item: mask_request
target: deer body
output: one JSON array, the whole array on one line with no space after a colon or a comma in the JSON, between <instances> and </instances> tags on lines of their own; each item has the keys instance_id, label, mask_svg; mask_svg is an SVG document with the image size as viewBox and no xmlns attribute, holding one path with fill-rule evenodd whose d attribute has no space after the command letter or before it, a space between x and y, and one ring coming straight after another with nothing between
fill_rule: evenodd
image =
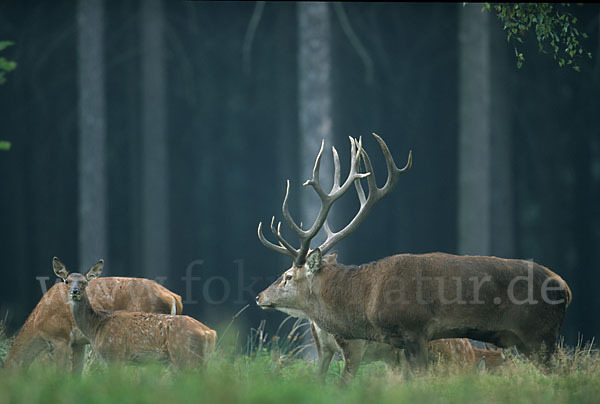
<instances>
[{"instance_id":1,"label":"deer body","mask_svg":"<svg viewBox=\"0 0 600 404\"><path fill-rule=\"evenodd\" d=\"M130 362L142 362L146 360L158 360L171 363L175 366L181 368L193 367L198 363L202 363L214 349L216 333L192 318L184 315L170 315L164 314L120 311L94 314L92 312L86 313L86 308L79 309L75 307L73 313L77 323L81 328L85 327L89 332L88 337L95 352L107 363Z\"/></svg>"},{"instance_id":2,"label":"deer body","mask_svg":"<svg viewBox=\"0 0 600 404\"><path fill-rule=\"evenodd\" d=\"M67 367L70 350L72 354L72 370L77 373L82 371L85 346L89 341L77 327L70 308L66 285L62 282L54 285L47 291L38 303L15 338L12 346L8 353L5 364L6 368L27 367L50 343L54 349L54 359L59 367ZM182 311L181 297L152 280L140 278L107 277L89 281L88 294L92 306L105 310L124 310L178 314Z\"/></svg>"},{"instance_id":3,"label":"deer body","mask_svg":"<svg viewBox=\"0 0 600 404\"><path fill-rule=\"evenodd\" d=\"M304 267L293 267L281 278L259 295L258 301L262 308L289 309L299 311L325 331L343 339L361 339L386 343L406 350L407 358L415 365L425 366L427 358L427 344L430 340L445 338L470 338L488 342L506 348L515 345L526 354L539 350L544 344L548 350L553 350L566 308L571 298L569 288L562 279L545 267L527 261L502 259L493 257L470 257L436 253L420 255L402 254L358 267L346 267L336 262L335 256L321 258L319 250L315 250L310 254ZM521 283L510 283L519 277L533 281L529 287ZM529 298L530 288L533 304L517 304ZM544 282L551 291L543 297Z\"/></svg>"},{"instance_id":4,"label":"deer body","mask_svg":"<svg viewBox=\"0 0 600 404\"><path fill-rule=\"evenodd\" d=\"M547 268L529 261L480 256L459 256L441 253L396 255L356 267L337 263L337 254L325 255L336 243L356 230L373 206L393 189L401 175L412 166L412 153L404 169L398 169L385 142L374 134L385 157L388 174L384 187L378 187L370 160L360 140L351 139L351 154L350 171L346 180L341 183L339 158L336 149L332 149L335 169L333 185L329 194L321 188L319 173L323 144L316 159L312 179L303 184L312 187L321 201L321 207L313 225L306 230L296 224L288 210L289 180L282 208L283 217L301 241L297 249L282 237L280 226L271 221L271 230L279 244L268 241L262 233L262 222L258 227L258 238L265 247L293 258L293 265L277 280L257 296L257 304L264 309L276 309L297 317L307 317L325 331L335 336L338 342L359 339L389 344L404 351L412 368L427 366L428 341L446 338L469 338L492 343L501 347L516 346L526 354L539 350L545 346L549 353L553 352L566 309L571 300L571 293L565 281ZM355 187L361 208L347 225L334 233L327 224L327 215L333 205L351 186ZM310 250L310 242L323 229L328 237L318 248ZM362 178L368 182L368 197L361 183ZM360 172L361 161L366 169L365 173Z\"/></svg>"},{"instance_id":5,"label":"deer body","mask_svg":"<svg viewBox=\"0 0 600 404\"><path fill-rule=\"evenodd\" d=\"M424 366L427 359L427 344L430 340L445 338L470 338L490 342L505 349L514 345L527 354L539 350L543 345L552 352L570 298L570 292L565 282L547 268L527 261L509 260L492 257L464 257L437 253L420 255L398 255L358 267L349 268L337 263L334 257L317 258L321 264L313 275L307 269L293 267L281 278L259 295L259 306L287 312L291 309L301 313L327 332L343 340L362 339L390 344L397 348L405 348L408 360L417 366ZM511 300L509 294L518 302L527 301L529 288L516 282L511 288L511 281L518 277L531 279L532 304L517 304ZM544 281L553 289L542 297ZM457 281L463 286L458 294ZM545 303L549 299L557 304ZM475 283L481 287L472 288Z\"/></svg>"},{"instance_id":6,"label":"deer body","mask_svg":"<svg viewBox=\"0 0 600 404\"><path fill-rule=\"evenodd\" d=\"M501 347L516 346L528 354L540 344L556 340L570 296L566 283L549 269L527 261L502 259L493 257L472 257L434 253L421 255L401 254L352 269L325 259L310 283L311 299L306 299L304 311L326 331L347 339L358 338L383 342L412 340L422 338L427 341L442 338L471 338L493 343ZM532 297L536 304L514 304L507 295L511 289L517 302L528 300L528 290L521 282L510 287L510 282L517 277L527 278L529 266L533 274ZM551 298L542 296L542 284L549 278L553 278L548 284L557 289ZM463 286L458 294L457 282ZM545 299L560 303L548 304ZM481 284L481 288L475 289L474 284Z\"/></svg>"},{"instance_id":7,"label":"deer body","mask_svg":"<svg viewBox=\"0 0 600 404\"><path fill-rule=\"evenodd\" d=\"M61 262L55 258L53 262L55 273L64 280L68 288L70 307L75 323L82 333L90 342L94 351L107 363L134 362L152 359L166 361L180 368L193 367L202 365L214 348L216 340L216 332L198 321L188 316L167 314L124 311L102 311L93 307L87 294L88 281L100 275L103 264L102 259L84 275L77 273L69 273Z\"/></svg>"}]
</instances>

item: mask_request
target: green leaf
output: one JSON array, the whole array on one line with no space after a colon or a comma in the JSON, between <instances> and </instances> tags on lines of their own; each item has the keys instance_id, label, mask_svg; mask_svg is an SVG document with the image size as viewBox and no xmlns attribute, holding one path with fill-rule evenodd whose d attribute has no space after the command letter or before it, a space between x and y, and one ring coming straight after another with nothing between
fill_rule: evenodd
<instances>
[{"instance_id":1,"label":"green leaf","mask_svg":"<svg viewBox=\"0 0 600 404\"><path fill-rule=\"evenodd\" d=\"M8 72L13 70L15 69L17 65L16 62L12 61L9 61L2 57L0 57L0 70L3 70Z\"/></svg>"},{"instance_id":2,"label":"green leaf","mask_svg":"<svg viewBox=\"0 0 600 404\"><path fill-rule=\"evenodd\" d=\"M14 45L14 42L4 40L6 41L0 41L0 51L4 50L5 49L10 46Z\"/></svg>"},{"instance_id":3,"label":"green leaf","mask_svg":"<svg viewBox=\"0 0 600 404\"><path fill-rule=\"evenodd\" d=\"M0 150L4 150L6 151L10 150L11 146L11 143L7 141L0 141Z\"/></svg>"}]
</instances>

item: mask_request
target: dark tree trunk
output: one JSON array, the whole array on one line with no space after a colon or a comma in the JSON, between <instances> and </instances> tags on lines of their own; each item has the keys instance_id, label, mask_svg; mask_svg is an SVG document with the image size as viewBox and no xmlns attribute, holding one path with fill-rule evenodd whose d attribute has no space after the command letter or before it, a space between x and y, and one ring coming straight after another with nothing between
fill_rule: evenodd
<instances>
[{"instance_id":1,"label":"dark tree trunk","mask_svg":"<svg viewBox=\"0 0 600 404\"><path fill-rule=\"evenodd\" d=\"M331 105L331 39L329 4L325 3L298 3L298 81L299 87L298 98L300 138L299 156L301 181L311 179L314 161L323 138L328 146L332 146L333 136ZM299 199L301 204L301 220L305 223L305 228L309 227L316 218L320 205L318 198L315 193L308 189L302 189ZM321 166L321 177L323 181L324 189L332 183L333 175L331 159L331 153L326 149ZM318 245L322 238L315 238L313 244ZM296 183L292 192L296 192L299 188Z\"/></svg>"},{"instance_id":2,"label":"dark tree trunk","mask_svg":"<svg viewBox=\"0 0 600 404\"><path fill-rule=\"evenodd\" d=\"M141 177L141 272L153 280L158 276L167 276L166 271L169 266L168 188L166 122L167 107L165 98L166 80L164 54L164 26L162 0L147 0L142 3L141 41L142 45L142 94Z\"/></svg>"},{"instance_id":3,"label":"dark tree trunk","mask_svg":"<svg viewBox=\"0 0 600 404\"><path fill-rule=\"evenodd\" d=\"M459 39L460 57L459 64L459 154L458 243L459 253L466 254L489 255L491 246L491 127L489 14L481 13L481 4L459 5Z\"/></svg>"},{"instance_id":4,"label":"dark tree trunk","mask_svg":"<svg viewBox=\"0 0 600 404\"><path fill-rule=\"evenodd\" d=\"M506 35L498 21L494 21L489 25L491 46L491 95L490 106L492 115L490 119L491 143L491 194L490 253L496 256L510 258L515 258L516 249L515 244L515 216L513 186L513 167L511 133L512 129L512 114L510 98L514 93L513 80L511 80L511 65L513 61L510 47L506 46Z\"/></svg>"},{"instance_id":5,"label":"dark tree trunk","mask_svg":"<svg viewBox=\"0 0 600 404\"><path fill-rule=\"evenodd\" d=\"M107 243L106 206L105 144L106 138L104 70L104 2L100 0L79 0L77 12L78 34L79 103L79 263L80 267L90 266L100 258L108 259Z\"/></svg>"}]
</instances>

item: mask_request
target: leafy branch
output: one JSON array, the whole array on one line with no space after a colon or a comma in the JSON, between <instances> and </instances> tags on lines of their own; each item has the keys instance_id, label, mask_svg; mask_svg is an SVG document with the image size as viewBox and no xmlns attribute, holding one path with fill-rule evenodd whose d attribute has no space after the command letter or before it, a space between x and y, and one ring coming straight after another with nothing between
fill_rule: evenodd
<instances>
[{"instance_id":1,"label":"leafy branch","mask_svg":"<svg viewBox=\"0 0 600 404\"><path fill-rule=\"evenodd\" d=\"M517 67L521 68L525 59L522 52L517 49L522 42L527 32L531 29L535 32L540 52L548 53L545 48L549 46L554 58L560 67L571 65L573 69L579 72L580 68L575 62L576 58L586 55L591 58L592 54L584 50L580 40L589 38L587 34L578 30L577 25L578 20L568 11L569 3L506 3L497 4L485 3L483 10L490 12L494 10L498 18L504 25L504 29L507 33L507 41L513 44L517 61Z\"/></svg>"},{"instance_id":2,"label":"leafy branch","mask_svg":"<svg viewBox=\"0 0 600 404\"><path fill-rule=\"evenodd\" d=\"M13 70L17 67L17 63L13 61L8 60L3 57L0 57L0 85L6 82L5 74ZM0 41L0 51L1 51L14 44L13 42L9 41Z\"/></svg>"},{"instance_id":3,"label":"leafy branch","mask_svg":"<svg viewBox=\"0 0 600 404\"><path fill-rule=\"evenodd\" d=\"M0 85L6 82L5 74L15 69L17 65L17 63L13 61L8 60L3 57L0 57ZM0 150L8 151L11 147L11 143L8 141L0 141ZM0 51L2 51L8 47L13 45L14 43L10 41L0 41Z\"/></svg>"}]
</instances>

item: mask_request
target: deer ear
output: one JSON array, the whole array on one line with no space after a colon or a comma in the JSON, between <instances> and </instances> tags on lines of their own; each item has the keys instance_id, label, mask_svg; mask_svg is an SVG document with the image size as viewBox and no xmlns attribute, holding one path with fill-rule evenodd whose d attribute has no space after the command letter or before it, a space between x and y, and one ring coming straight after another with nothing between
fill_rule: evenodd
<instances>
[{"instance_id":1,"label":"deer ear","mask_svg":"<svg viewBox=\"0 0 600 404\"><path fill-rule=\"evenodd\" d=\"M308 272L313 273L317 272L320 269L322 257L321 252L319 248L317 248L309 253L306 260L305 267L306 268Z\"/></svg>"},{"instance_id":2,"label":"deer ear","mask_svg":"<svg viewBox=\"0 0 600 404\"><path fill-rule=\"evenodd\" d=\"M100 276L101 272L102 271L104 262L103 259L101 259L89 269L85 276L88 281L96 278Z\"/></svg>"},{"instance_id":3,"label":"deer ear","mask_svg":"<svg viewBox=\"0 0 600 404\"><path fill-rule=\"evenodd\" d=\"M69 273L65 265L56 257L54 257L52 262L54 271L57 276L64 280L66 280L69 274Z\"/></svg>"},{"instance_id":4,"label":"deer ear","mask_svg":"<svg viewBox=\"0 0 600 404\"><path fill-rule=\"evenodd\" d=\"M323 258L325 262L326 262L329 264L333 264L337 262L338 255L338 251L334 251L330 253Z\"/></svg>"}]
</instances>

